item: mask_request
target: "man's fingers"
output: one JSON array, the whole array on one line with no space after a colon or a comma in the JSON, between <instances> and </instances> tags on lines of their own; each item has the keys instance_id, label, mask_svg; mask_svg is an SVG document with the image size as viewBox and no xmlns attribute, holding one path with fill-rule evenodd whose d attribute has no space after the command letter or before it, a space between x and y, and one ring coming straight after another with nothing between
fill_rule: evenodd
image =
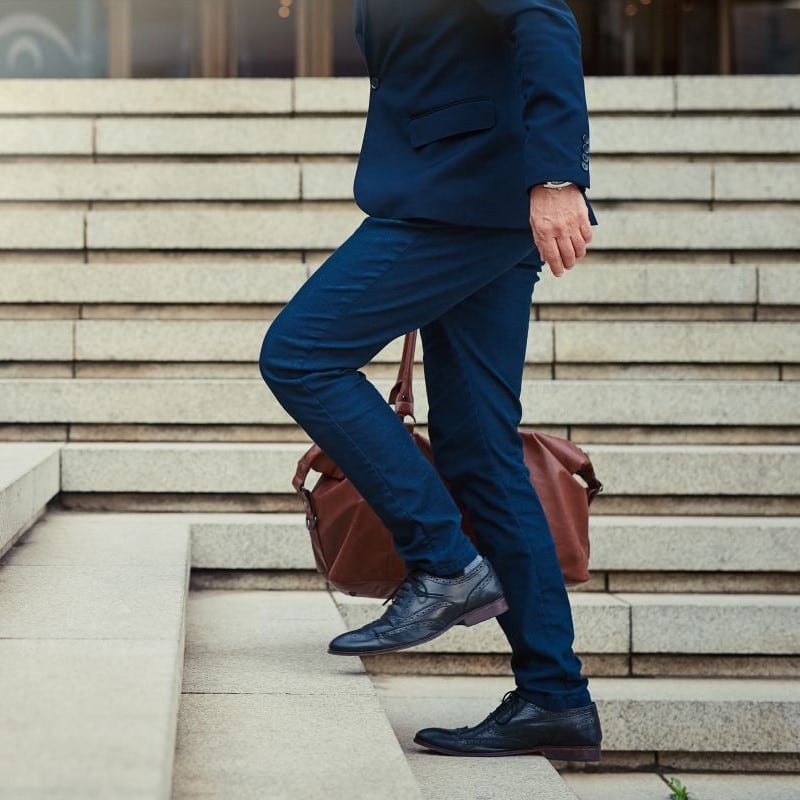
<instances>
[{"instance_id":1,"label":"man's fingers","mask_svg":"<svg viewBox=\"0 0 800 800\"><path fill-rule=\"evenodd\" d=\"M581 222L580 227L580 232L582 237L586 244L590 243L592 239L592 231L590 222L587 215Z\"/></svg>"},{"instance_id":2,"label":"man's fingers","mask_svg":"<svg viewBox=\"0 0 800 800\"><path fill-rule=\"evenodd\" d=\"M561 276L564 272L564 265L562 261L558 245L555 238L551 237L546 237L540 245L537 243L540 253L543 259L550 267L553 274L557 277Z\"/></svg>"},{"instance_id":3,"label":"man's fingers","mask_svg":"<svg viewBox=\"0 0 800 800\"><path fill-rule=\"evenodd\" d=\"M562 235L557 240L558 248L560 252L563 265L567 269L571 269L576 264L576 255L571 238L567 235Z\"/></svg>"},{"instance_id":4,"label":"man's fingers","mask_svg":"<svg viewBox=\"0 0 800 800\"><path fill-rule=\"evenodd\" d=\"M587 244L581 232L572 233L571 239L572 245L577 259L583 258L586 254L587 250Z\"/></svg>"}]
</instances>

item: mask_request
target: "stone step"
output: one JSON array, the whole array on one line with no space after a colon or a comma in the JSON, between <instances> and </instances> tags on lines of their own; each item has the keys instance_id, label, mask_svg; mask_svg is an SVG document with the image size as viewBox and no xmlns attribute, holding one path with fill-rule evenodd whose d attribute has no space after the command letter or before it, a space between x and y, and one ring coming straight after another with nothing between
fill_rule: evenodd
<instances>
[{"instance_id":1,"label":"stone step","mask_svg":"<svg viewBox=\"0 0 800 800\"><path fill-rule=\"evenodd\" d=\"M260 380L258 366L259 350L270 321L238 320L158 320L138 319L116 320L26 320L0 320L0 360L15 361L101 361L242 362L252 365L252 376ZM531 322L526 358L530 363L549 363L552 352L552 322ZM375 362L397 361L402 351L402 338L397 338L374 357ZM422 348L420 344L417 360L421 358Z\"/></svg>"},{"instance_id":2,"label":"stone step","mask_svg":"<svg viewBox=\"0 0 800 800\"><path fill-rule=\"evenodd\" d=\"M5 164L0 200L15 201L195 201L352 200L356 165L356 157L345 160L268 163L226 160L222 163L174 161L129 160L109 162L60 161L48 156L47 160ZM666 159L612 158L600 155L592 163L592 201L614 200L759 201L787 202L800 199L800 164L779 158L768 161L691 160L687 157Z\"/></svg>"},{"instance_id":3,"label":"stone step","mask_svg":"<svg viewBox=\"0 0 800 800\"><path fill-rule=\"evenodd\" d=\"M755 775L746 773L690 772L678 771L651 766L650 770L630 773L595 771L603 769L603 760L586 772L560 761L560 774L552 761L535 756L506 759L442 758L412 743L416 731L425 726L419 716L427 713L422 701L415 699L407 705L384 690L381 699L425 797L434 800L447 796L459 800L472 800L477 796L490 800L526 800L531 797L530 780L534 774L539 781L549 772L552 782L546 793L537 795L550 799L564 797L564 788L559 779L581 800L668 800L671 794L667 781L677 778L690 789L690 797L716 800L796 800L799 778L795 775ZM452 719L459 713L457 701L445 713ZM708 768L720 768L719 761ZM478 720L474 718L465 724L473 724Z\"/></svg>"},{"instance_id":4,"label":"stone step","mask_svg":"<svg viewBox=\"0 0 800 800\"><path fill-rule=\"evenodd\" d=\"M182 200L199 202L213 200L300 200L301 166L293 163L254 163L250 162L200 163L148 161L117 163L102 163L79 161L59 161L50 158L41 161L4 164L8 179L0 189L0 200L51 201L109 201Z\"/></svg>"},{"instance_id":5,"label":"stone step","mask_svg":"<svg viewBox=\"0 0 800 800\"><path fill-rule=\"evenodd\" d=\"M677 779L688 788L689 798L699 798L703 800L777 800L796 800L800 786L800 778L795 775L773 775L736 772L726 774L710 771L696 772L660 768L656 771L644 773L603 773L562 770L561 777L580 800L670 800L675 797L668 782Z\"/></svg>"},{"instance_id":6,"label":"stone step","mask_svg":"<svg viewBox=\"0 0 800 800\"><path fill-rule=\"evenodd\" d=\"M0 303L113 304L284 304L297 291L309 274L309 267L299 255L294 258L268 256L244 259L232 256L214 260L172 258L168 260L83 263L72 261L22 261L3 264L4 281L0 285ZM745 266L741 270L720 265L716 278L740 284L739 296L748 298L734 302L755 302L756 267Z\"/></svg>"},{"instance_id":7,"label":"stone step","mask_svg":"<svg viewBox=\"0 0 800 800\"><path fill-rule=\"evenodd\" d=\"M93 249L190 249L336 249L364 219L363 212L350 203L326 209L316 203L301 203L274 210L211 208L180 209L167 206L133 210L99 209L86 212L87 247ZM653 250L718 250L761 249L768 250L798 248L796 232L800 226L800 208L768 207L733 210L623 210L599 209L603 223L595 230L594 249ZM42 234L29 229L30 234L43 248ZM8 224L13 222L19 212L11 211Z\"/></svg>"},{"instance_id":8,"label":"stone step","mask_svg":"<svg viewBox=\"0 0 800 800\"><path fill-rule=\"evenodd\" d=\"M413 742L414 734L423 726L417 724L416 716L422 711L416 701L406 709L392 698L387 697L385 691L379 691L381 703L400 743L425 800L476 800L529 800L536 797L545 800L576 800L578 796L547 758L537 755L513 758L486 758L444 757L422 749Z\"/></svg>"},{"instance_id":9,"label":"stone step","mask_svg":"<svg viewBox=\"0 0 800 800\"><path fill-rule=\"evenodd\" d=\"M246 204L238 207L169 203L147 204L139 208L99 207L85 211L69 203L58 211L45 206L39 208L11 203L0 220L0 239L7 250L165 250L188 251L221 250L331 250L339 247L366 218L354 202L330 202L273 203L260 207ZM728 253L746 250L776 251L798 249L796 231L800 226L800 210L791 204L761 204L746 208L729 208L714 210L678 208L662 204L662 208L608 207L597 204L599 226L593 231L592 251L624 250L637 251L718 251Z\"/></svg>"},{"instance_id":10,"label":"stone step","mask_svg":"<svg viewBox=\"0 0 800 800\"><path fill-rule=\"evenodd\" d=\"M426 799L435 800L446 797L456 800L527 800L532 796L530 782L533 775L538 782L549 776L547 791L534 796L555 800L566 797L582 800L668 800L673 796L667 782L676 778L689 788L689 797L712 800L796 800L800 779L797 775L757 775L745 773L689 772L650 765L650 770L633 772L603 772L604 762L599 762L589 771L580 770L580 765L554 762L560 766L559 772L553 762L539 756L493 759L440 757L413 743L415 732L428 724L419 720L432 718L422 699L414 697L407 704L384 687L381 691L381 700ZM451 720L461 719L450 724L473 724L478 721L474 715L468 722L457 701L438 701L434 713L438 719L441 713ZM480 716L491 710L487 705L479 712L475 704L474 711ZM708 769L721 768L718 761Z\"/></svg>"},{"instance_id":11,"label":"stone step","mask_svg":"<svg viewBox=\"0 0 800 800\"><path fill-rule=\"evenodd\" d=\"M638 320L586 321L568 320L533 321L529 324L526 355L527 364L668 364L800 364L800 327L796 323L775 321ZM270 320L162 319L27 319L19 320L0 320L0 361L155 362L238 362L252 365L252 377L259 378L258 361L263 338L269 326ZM372 362L398 362L404 338L398 337L383 348ZM423 346L418 342L417 361L421 360Z\"/></svg>"},{"instance_id":12,"label":"stone step","mask_svg":"<svg viewBox=\"0 0 800 800\"><path fill-rule=\"evenodd\" d=\"M150 78L145 81L124 78L80 79L59 79L32 79L24 86L14 79L0 80L0 115L29 114L55 116L147 114L284 114L293 112L293 78L229 78L188 81L184 79ZM364 95L369 96L369 84L366 78L361 80ZM335 87L338 79L328 80Z\"/></svg>"},{"instance_id":13,"label":"stone step","mask_svg":"<svg viewBox=\"0 0 800 800\"><path fill-rule=\"evenodd\" d=\"M800 164L779 158L768 161L701 160L697 157L674 157L670 159L600 155L592 159L591 188L589 194L593 202L609 200L632 201L688 200L699 201L764 201L787 202L800 199ZM302 163L302 198L308 200L346 200L352 198L356 161L314 162ZM41 187L32 189L29 181L12 173L11 178L17 180L5 189L10 199L26 199L25 192L51 192L48 177Z\"/></svg>"},{"instance_id":14,"label":"stone step","mask_svg":"<svg viewBox=\"0 0 800 800\"><path fill-rule=\"evenodd\" d=\"M655 591L674 592L664 573L677 573L703 581L712 573L718 578L747 574L755 578L763 574L766 588L772 573L792 574L800 572L800 554L797 517L752 517L605 515L592 514L590 518L591 549L589 567L595 578L602 578L605 571L611 573L611 586L617 591L618 575L657 577ZM207 570L261 570L273 574L305 573L316 570L303 513L182 512L180 519L190 526L193 540L192 563L195 568ZM79 512L68 512L73 519L80 519ZM127 514L118 513L116 518L123 521ZM730 591L741 592L731 583ZM701 586L693 591L709 591ZM49 511L50 518L60 512ZM166 521L175 517L168 513ZM155 511L148 518L157 518ZM90 512L88 520L96 518Z\"/></svg>"},{"instance_id":15,"label":"stone step","mask_svg":"<svg viewBox=\"0 0 800 800\"><path fill-rule=\"evenodd\" d=\"M587 104L592 114L628 112L638 113L687 111L691 112L772 111L796 112L800 104L800 89L794 76L771 76L586 76L585 81ZM304 77L295 79L294 108L299 113L328 112L364 113L368 108L369 93L367 80L359 77L325 78ZM44 113L51 113L55 106L43 108Z\"/></svg>"},{"instance_id":16,"label":"stone step","mask_svg":"<svg viewBox=\"0 0 800 800\"><path fill-rule=\"evenodd\" d=\"M61 488L63 492L236 493L295 493L290 483L298 461L308 448L308 443L186 443L172 442L132 443L100 442L91 443L67 442L61 450ZM794 476L800 471L800 445L613 445L578 442L590 456L597 475L604 484L604 494L624 496L681 496L741 495L743 491L752 496L769 497L797 495L798 486Z\"/></svg>"},{"instance_id":17,"label":"stone step","mask_svg":"<svg viewBox=\"0 0 800 800\"><path fill-rule=\"evenodd\" d=\"M796 517L761 517L601 515L592 514L589 519L591 547L589 565L593 572L606 571L757 572L800 572L800 523ZM303 513L186 513L181 515L192 531L193 567L213 569L314 570L315 565Z\"/></svg>"},{"instance_id":18,"label":"stone step","mask_svg":"<svg viewBox=\"0 0 800 800\"><path fill-rule=\"evenodd\" d=\"M12 251L33 249L70 251L81 250L85 247L85 212L73 204L63 204L55 208L51 207L26 208L8 207L0 217L0 240L3 249ZM47 134L55 139L59 138L59 131L55 129ZM0 136L2 136L2 126L0 122Z\"/></svg>"},{"instance_id":19,"label":"stone step","mask_svg":"<svg viewBox=\"0 0 800 800\"><path fill-rule=\"evenodd\" d=\"M285 155L292 154L337 155L357 155L362 145L366 121L363 115L351 116L192 118L158 116L138 117L100 117L95 123L94 153L98 155ZM688 115L677 116L616 114L590 117L593 154L691 154L794 155L800 151L800 145L794 136L797 122L794 114L762 116L723 114L699 117ZM0 120L0 133L9 137L4 150L11 154L34 154L38 151L25 142L16 129L19 124L33 125L30 120ZM33 142L41 147L41 138L34 130ZM76 141L82 154L85 146L82 139ZM40 125L50 123L46 117L41 119Z\"/></svg>"},{"instance_id":20,"label":"stone step","mask_svg":"<svg viewBox=\"0 0 800 800\"><path fill-rule=\"evenodd\" d=\"M667 593L569 592L575 631L575 651L582 654L641 654L646 653L675 654L800 655L800 597L780 594ZM498 622L493 619L484 624L471 627L457 626L434 640L402 653L509 654L510 648ZM384 601L333 592L334 597L348 629L355 629L381 616Z\"/></svg>"},{"instance_id":21,"label":"stone step","mask_svg":"<svg viewBox=\"0 0 800 800\"><path fill-rule=\"evenodd\" d=\"M635 765L637 769L653 769L658 758L659 768L752 771L798 771L797 743L800 738L800 680L672 678L592 678L588 686L598 709L603 730L603 757L598 766ZM512 678L374 676L373 680L403 745L421 753L427 752L410 742L414 732L422 727L474 725L496 707L507 690L514 688ZM567 762L552 762L563 768Z\"/></svg>"},{"instance_id":22,"label":"stone step","mask_svg":"<svg viewBox=\"0 0 800 800\"><path fill-rule=\"evenodd\" d=\"M4 796L34 798L73 797L108 797L169 798L183 657L185 604L189 581L190 539L185 525L133 514L121 521L113 514L79 515L61 514L41 519L8 553L0 570L0 673L3 677L3 702L0 711L0 766Z\"/></svg>"},{"instance_id":23,"label":"stone step","mask_svg":"<svg viewBox=\"0 0 800 800\"><path fill-rule=\"evenodd\" d=\"M306 260L269 257L244 259L233 256L217 260L176 258L152 261L120 261L89 263L37 261L9 262L3 266L3 281L0 285L0 303L97 304L217 304L284 304L325 259L313 253ZM592 254L578 280L557 280L546 267L540 275L533 297L533 305L678 305L718 306L735 305L800 305L800 262L789 261L779 264L687 262L678 255L672 260L603 263L599 254ZM113 305L104 312L84 307L84 316L115 313Z\"/></svg>"},{"instance_id":24,"label":"stone step","mask_svg":"<svg viewBox=\"0 0 800 800\"><path fill-rule=\"evenodd\" d=\"M594 515L589 517L592 542L589 565L595 570L617 570L739 572L761 572L800 571L800 521L795 517L761 516L639 516Z\"/></svg>"},{"instance_id":25,"label":"stone step","mask_svg":"<svg viewBox=\"0 0 800 800\"><path fill-rule=\"evenodd\" d=\"M370 91L368 77L298 78L226 78L187 82L182 79L149 79L145 82L127 79L41 79L25 81L24 85L13 79L0 80L0 115L35 115L204 114L245 115L325 112L366 113ZM592 112L755 111L796 111L800 103L800 90L794 76L617 76L611 77L587 76L585 80L588 106Z\"/></svg>"},{"instance_id":26,"label":"stone step","mask_svg":"<svg viewBox=\"0 0 800 800\"><path fill-rule=\"evenodd\" d=\"M91 156L94 150L93 131L93 120L84 118L32 117L15 118L0 118L0 138L3 156L31 155L44 156Z\"/></svg>"},{"instance_id":27,"label":"stone step","mask_svg":"<svg viewBox=\"0 0 800 800\"><path fill-rule=\"evenodd\" d=\"M45 512L48 502L59 493L60 485L60 443L0 443L0 558L8 550L30 525Z\"/></svg>"},{"instance_id":28,"label":"stone step","mask_svg":"<svg viewBox=\"0 0 800 800\"><path fill-rule=\"evenodd\" d=\"M749 363L770 361L793 362L800 354L800 327L796 323L683 321L576 321L568 320L553 323L555 362L632 362L647 363L662 362ZM768 342L770 336L778 337L779 341Z\"/></svg>"},{"instance_id":29,"label":"stone step","mask_svg":"<svg viewBox=\"0 0 800 800\"><path fill-rule=\"evenodd\" d=\"M260 379L153 379L33 378L0 379L0 423L67 423L175 425L291 425L295 423ZM521 397L523 425L595 425L684 426L688 425L797 426L797 409L800 405L800 381L744 381L586 380L581 381L581 391L576 393L574 380L524 380ZM424 376L420 367L415 381L415 415L418 425L427 424L428 407ZM371 381L387 400L395 379L375 378Z\"/></svg>"},{"instance_id":30,"label":"stone step","mask_svg":"<svg viewBox=\"0 0 800 800\"><path fill-rule=\"evenodd\" d=\"M419 784L423 797L427 800L476 800L528 800L532 798L545 798L549 800L575 800L579 797L546 758L536 755L516 759L439 757L434 754L421 752L417 745L404 745L409 764ZM412 741L415 732L398 720L395 729L404 741Z\"/></svg>"},{"instance_id":31,"label":"stone step","mask_svg":"<svg viewBox=\"0 0 800 800\"><path fill-rule=\"evenodd\" d=\"M726 111L735 110L766 111L789 110L796 112L800 106L800 85L794 76L779 76L776 81L773 76L679 76L674 78L676 111ZM625 83L618 83L617 88L623 91Z\"/></svg>"},{"instance_id":32,"label":"stone step","mask_svg":"<svg viewBox=\"0 0 800 800\"><path fill-rule=\"evenodd\" d=\"M211 591L190 593L184 674L172 798L185 798L334 798L408 800L421 797L415 780L370 681L357 659L338 659L326 653L328 641L344 630L335 606L326 592Z\"/></svg>"}]
</instances>

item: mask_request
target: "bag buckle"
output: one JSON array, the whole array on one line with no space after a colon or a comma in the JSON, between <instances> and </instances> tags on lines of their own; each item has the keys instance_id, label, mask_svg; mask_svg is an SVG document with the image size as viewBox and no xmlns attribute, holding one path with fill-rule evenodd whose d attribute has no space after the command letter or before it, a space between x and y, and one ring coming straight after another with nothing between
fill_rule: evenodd
<instances>
[{"instance_id":1,"label":"bag buckle","mask_svg":"<svg viewBox=\"0 0 800 800\"><path fill-rule=\"evenodd\" d=\"M306 518L306 526L309 531L315 530L318 522L318 517L311 502L311 495L309 490L306 487L302 486L298 489L298 493L304 506Z\"/></svg>"}]
</instances>

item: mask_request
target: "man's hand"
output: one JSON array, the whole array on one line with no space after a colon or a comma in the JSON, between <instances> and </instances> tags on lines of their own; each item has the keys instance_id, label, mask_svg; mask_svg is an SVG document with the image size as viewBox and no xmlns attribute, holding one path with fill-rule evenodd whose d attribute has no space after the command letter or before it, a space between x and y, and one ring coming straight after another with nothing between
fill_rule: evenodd
<instances>
[{"instance_id":1,"label":"man's hand","mask_svg":"<svg viewBox=\"0 0 800 800\"><path fill-rule=\"evenodd\" d=\"M530 192L530 220L534 241L543 260L549 264L552 273L557 277L563 276L565 269L571 269L579 259L585 256L587 247L592 238L592 233L586 203L579 187L574 184L561 189L548 188L542 185L535 185Z\"/></svg>"}]
</instances>

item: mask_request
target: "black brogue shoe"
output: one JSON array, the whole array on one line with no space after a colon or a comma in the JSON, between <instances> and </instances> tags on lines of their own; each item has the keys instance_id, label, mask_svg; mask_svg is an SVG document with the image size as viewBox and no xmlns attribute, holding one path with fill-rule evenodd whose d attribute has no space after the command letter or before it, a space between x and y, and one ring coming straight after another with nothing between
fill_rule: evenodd
<instances>
[{"instance_id":1,"label":"black brogue shoe","mask_svg":"<svg viewBox=\"0 0 800 800\"><path fill-rule=\"evenodd\" d=\"M514 691L509 691L504 697L500 705L477 725L452 729L440 728L426 728L417 732L414 742L438 753L462 756L504 756L528 754L539 754L551 759L569 761L601 761L602 730L595 702L584 706L555 711L546 709L524 699Z\"/></svg>"},{"instance_id":2,"label":"black brogue shoe","mask_svg":"<svg viewBox=\"0 0 800 800\"><path fill-rule=\"evenodd\" d=\"M488 560L484 558L472 570L461 576L450 578L439 577L417 570L408 575L391 598L391 604L380 618L355 630L341 634L330 642L328 652L337 655L362 655L384 653L409 648L436 638L457 624L475 625L505 612L508 608L499 579Z\"/></svg>"}]
</instances>

